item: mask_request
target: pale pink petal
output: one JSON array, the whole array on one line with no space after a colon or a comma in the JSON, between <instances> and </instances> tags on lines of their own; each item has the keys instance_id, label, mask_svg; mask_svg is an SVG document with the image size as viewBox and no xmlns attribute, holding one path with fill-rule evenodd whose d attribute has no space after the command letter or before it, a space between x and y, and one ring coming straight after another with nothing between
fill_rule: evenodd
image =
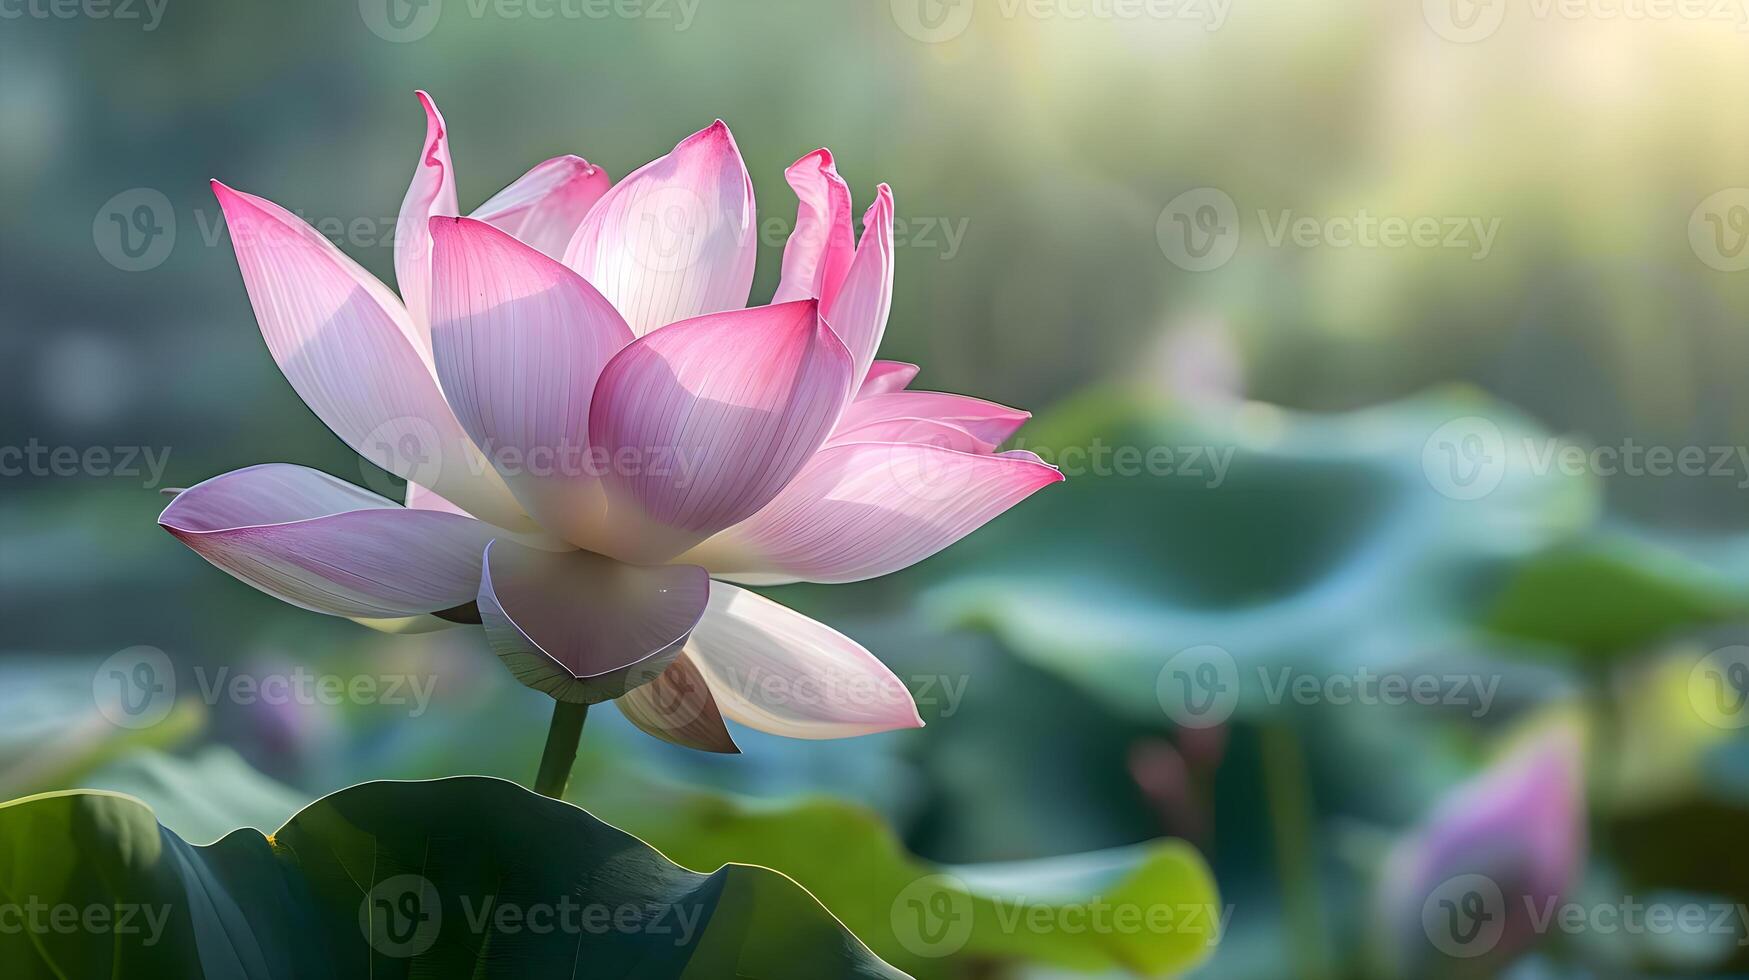
<instances>
[{"instance_id":1,"label":"pale pink petal","mask_svg":"<svg viewBox=\"0 0 1749 980\"><path fill-rule=\"evenodd\" d=\"M720 121L678 143L674 151L634 172L604 194L587 215L566 250L565 261L613 302L638 336L678 320L746 306L756 261L755 210L752 184L728 128Z\"/></svg>"},{"instance_id":2,"label":"pale pink petal","mask_svg":"<svg viewBox=\"0 0 1749 980\"><path fill-rule=\"evenodd\" d=\"M500 539L486 547L478 593L479 613L492 648L521 683L562 700L592 703L615 698L656 679L674 659L705 608L709 593L709 578L702 569L688 565L633 566L585 551L551 552L528 548Z\"/></svg>"},{"instance_id":3,"label":"pale pink petal","mask_svg":"<svg viewBox=\"0 0 1749 980\"><path fill-rule=\"evenodd\" d=\"M852 443L822 449L772 503L751 518L707 541L681 558L704 566L717 576L758 586L796 581L849 582L880 576L907 567L943 549L1044 486L1063 480L1062 474L1030 453L1017 451L989 455L959 452L934 446L909 444Z\"/></svg>"},{"instance_id":4,"label":"pale pink petal","mask_svg":"<svg viewBox=\"0 0 1749 980\"><path fill-rule=\"evenodd\" d=\"M405 505L408 509L427 510L456 514L462 516L471 516L463 509L434 492L416 483L410 482L406 484Z\"/></svg>"},{"instance_id":5,"label":"pale pink petal","mask_svg":"<svg viewBox=\"0 0 1749 980\"><path fill-rule=\"evenodd\" d=\"M213 187L223 210L244 282L269 351L289 382L312 411L347 444L376 465L433 490L479 518L520 531L533 526L502 482L469 440L447 405L404 308L389 290L300 219L267 200L233 190L215 181Z\"/></svg>"},{"instance_id":6,"label":"pale pink petal","mask_svg":"<svg viewBox=\"0 0 1749 980\"><path fill-rule=\"evenodd\" d=\"M961 426L951 422L911 417L899 417L868 422L860 425L851 433L836 431L825 445L830 446L851 442L907 443L933 446L969 453L991 453L993 446Z\"/></svg>"},{"instance_id":7,"label":"pale pink petal","mask_svg":"<svg viewBox=\"0 0 1749 980\"><path fill-rule=\"evenodd\" d=\"M1032 415L1028 412L967 396L946 393L919 391L900 391L859 398L848 407L841 417L829 444L857 441L911 441L881 439L877 433L888 428L883 424L900 419L926 419L946 423L964 430L981 443L986 451L1007 439Z\"/></svg>"},{"instance_id":8,"label":"pale pink petal","mask_svg":"<svg viewBox=\"0 0 1749 980\"><path fill-rule=\"evenodd\" d=\"M894 209L890 188L882 183L878 188L876 200L865 214L863 235L840 288L830 301L822 304L823 316L843 340L853 356L858 384L867 375L885 330L892 301L894 277Z\"/></svg>"},{"instance_id":9,"label":"pale pink petal","mask_svg":"<svg viewBox=\"0 0 1749 980\"><path fill-rule=\"evenodd\" d=\"M565 155L542 162L480 206L471 216L487 222L556 259L562 259L569 243L589 210L612 184L605 171L578 156Z\"/></svg>"},{"instance_id":10,"label":"pale pink petal","mask_svg":"<svg viewBox=\"0 0 1749 980\"><path fill-rule=\"evenodd\" d=\"M796 224L784 248L781 279L772 302L776 303L812 298L828 305L845 278L854 250L850 189L836 171L830 152L823 148L807 154L786 170L785 177L799 198Z\"/></svg>"},{"instance_id":11,"label":"pale pink petal","mask_svg":"<svg viewBox=\"0 0 1749 980\"><path fill-rule=\"evenodd\" d=\"M654 681L632 690L613 702L635 726L649 734L681 746L716 753L734 754L740 751L727 729L711 690L688 653L684 649Z\"/></svg>"},{"instance_id":12,"label":"pale pink petal","mask_svg":"<svg viewBox=\"0 0 1749 980\"><path fill-rule=\"evenodd\" d=\"M904 390L917 375L920 369L917 365L904 362L885 360L874 360L857 393L858 398Z\"/></svg>"},{"instance_id":13,"label":"pale pink petal","mask_svg":"<svg viewBox=\"0 0 1749 980\"><path fill-rule=\"evenodd\" d=\"M429 282L430 242L427 225L432 216L455 216L459 214L455 176L449 150L446 125L432 98L423 90L415 93L426 115L426 133L412 179L401 206L396 228L394 261L397 287L414 324L429 351Z\"/></svg>"},{"instance_id":14,"label":"pale pink petal","mask_svg":"<svg viewBox=\"0 0 1749 980\"><path fill-rule=\"evenodd\" d=\"M235 471L208 480L179 494L160 515L159 524L217 567L259 590L303 608L333 615L371 619L397 618L450 609L472 601L479 585L479 553L498 530L473 519L431 511L411 510L316 470L287 464L266 464Z\"/></svg>"},{"instance_id":15,"label":"pale pink petal","mask_svg":"<svg viewBox=\"0 0 1749 980\"><path fill-rule=\"evenodd\" d=\"M778 494L827 437L851 386L850 358L842 343L818 317L816 301L806 301L697 317L640 338L613 358L598 381L589 427L589 442L615 461L604 477L613 510L613 537L601 549L629 561L662 561L756 512Z\"/></svg>"},{"instance_id":16,"label":"pale pink petal","mask_svg":"<svg viewBox=\"0 0 1749 980\"><path fill-rule=\"evenodd\" d=\"M860 644L825 625L755 593L721 582L712 582L709 606L686 646L724 715L735 721L772 734L805 739L839 738L923 726L911 695L904 683Z\"/></svg>"},{"instance_id":17,"label":"pale pink petal","mask_svg":"<svg viewBox=\"0 0 1749 980\"><path fill-rule=\"evenodd\" d=\"M469 218L433 218L432 313L437 373L449 402L465 430L498 470L524 507L544 529L579 546L589 545L606 512L599 476L606 467L590 453L588 434L591 398L604 364L633 339L628 327L610 303L571 269L486 223Z\"/></svg>"}]
</instances>

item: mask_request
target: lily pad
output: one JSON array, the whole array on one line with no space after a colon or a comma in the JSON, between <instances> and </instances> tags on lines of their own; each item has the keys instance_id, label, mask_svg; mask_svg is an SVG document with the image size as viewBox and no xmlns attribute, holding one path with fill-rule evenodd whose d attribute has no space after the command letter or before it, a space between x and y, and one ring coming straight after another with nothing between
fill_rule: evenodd
<instances>
[{"instance_id":1,"label":"lily pad","mask_svg":"<svg viewBox=\"0 0 1749 980\"><path fill-rule=\"evenodd\" d=\"M978 976L993 963L1043 964L1070 969L1125 969L1149 975L1182 971L1206 959L1220 937L1224 913L1211 872L1197 851L1175 839L1036 860L960 865L931 864L908 851L877 812L857 804L824 798L757 801L683 786L614 767L594 758L582 760L570 794L601 818L631 831L685 867L704 870L738 863L773 868L813 893L883 960L921 978ZM184 836L209 832L213 822L191 804L195 797L227 812L255 812L258 825L291 790L253 771L231 754L209 752L191 761L142 752L97 774L98 785L135 790L175 818L173 829ZM423 786L426 782L367 785Z\"/></svg>"},{"instance_id":2,"label":"lily pad","mask_svg":"<svg viewBox=\"0 0 1749 980\"><path fill-rule=\"evenodd\" d=\"M881 956L918 977L981 976L970 964L1025 963L1080 970L1124 970L1147 976L1177 973L1198 965L1215 949L1226 917L1211 873L1198 851L1183 841L1165 839L1127 847L1034 860L968 865L932 865L907 852L878 816L859 806L822 798L773 805L645 784L617 794L610 786L597 786L591 806L636 824L639 835L682 864L694 868L714 866L728 857L779 869L808 888Z\"/></svg>"},{"instance_id":3,"label":"lily pad","mask_svg":"<svg viewBox=\"0 0 1749 980\"><path fill-rule=\"evenodd\" d=\"M53 793L0 805L0 887L13 903L22 928L0 930L0 957L13 977L475 977L490 976L896 978L904 975L878 959L794 881L767 869L732 864L705 875L679 868L642 842L572 806L493 778L461 777L428 782L362 784L326 797L302 811L271 837L241 829L208 846L193 846L162 827L148 807L133 798L97 790Z\"/></svg>"},{"instance_id":4,"label":"lily pad","mask_svg":"<svg viewBox=\"0 0 1749 980\"><path fill-rule=\"evenodd\" d=\"M1706 566L1644 541L1624 536L1576 542L1553 548L1530 559L1515 571L1487 610L1486 625L1496 633L1581 654L1596 656L1638 652L1647 644L1680 629L1708 625L1741 617L1749 610L1749 596Z\"/></svg>"},{"instance_id":5,"label":"lily pad","mask_svg":"<svg viewBox=\"0 0 1749 980\"><path fill-rule=\"evenodd\" d=\"M1015 653L1086 689L1129 716L1163 721L1162 673L1176 654L1199 648L1225 672L1223 687L1237 693L1231 713L1256 718L1281 702L1267 695L1260 671L1287 668L1322 674L1403 667L1500 645L1476 629L1477 609L1519 561L1593 524L1600 506L1595 482L1538 465L1554 442L1519 414L1470 390L1451 389L1352 413L1319 416L1257 403L1191 411L1143 389L1102 387L1050 412L1024 446L1084 471L1029 505L1029 521L998 524L965 544L961 558L984 569L937 585L925 602L942 621L988 629Z\"/></svg>"}]
</instances>

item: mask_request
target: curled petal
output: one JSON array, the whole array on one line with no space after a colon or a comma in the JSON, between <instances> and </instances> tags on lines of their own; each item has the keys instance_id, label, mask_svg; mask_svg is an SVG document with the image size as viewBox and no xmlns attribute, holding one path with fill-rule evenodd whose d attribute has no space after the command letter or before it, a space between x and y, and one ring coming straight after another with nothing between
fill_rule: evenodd
<instances>
[{"instance_id":1,"label":"curled petal","mask_svg":"<svg viewBox=\"0 0 1749 980\"><path fill-rule=\"evenodd\" d=\"M779 303L812 298L828 304L841 285L855 250L849 187L837 173L830 152L823 148L807 154L786 170L785 177L799 198L796 224L784 248L781 279L772 302Z\"/></svg>"},{"instance_id":2,"label":"curled petal","mask_svg":"<svg viewBox=\"0 0 1749 980\"><path fill-rule=\"evenodd\" d=\"M681 746L715 753L736 754L740 751L727 729L711 689L686 651L682 651L652 683L635 688L614 702L631 722L646 733Z\"/></svg>"},{"instance_id":3,"label":"curled petal","mask_svg":"<svg viewBox=\"0 0 1749 980\"><path fill-rule=\"evenodd\" d=\"M839 289L830 300L822 303L823 315L852 353L858 383L867 376L886 326L891 307L894 277L894 208L890 187L881 183L874 203L865 214L863 235Z\"/></svg>"},{"instance_id":4,"label":"curled petal","mask_svg":"<svg viewBox=\"0 0 1749 980\"><path fill-rule=\"evenodd\" d=\"M687 647L723 713L732 720L772 734L805 739L839 738L923 726L908 688L863 646L829 627L755 593L721 582L712 582L709 604Z\"/></svg>"},{"instance_id":5,"label":"curled petal","mask_svg":"<svg viewBox=\"0 0 1749 980\"><path fill-rule=\"evenodd\" d=\"M850 389L851 361L841 342L819 318L814 300L702 316L639 338L613 358L599 379L590 419L589 442L614 462L603 476L612 508L614 537L599 546L607 552L631 561L662 561L759 510L783 488L826 438ZM622 512L643 520L619 520Z\"/></svg>"},{"instance_id":6,"label":"curled petal","mask_svg":"<svg viewBox=\"0 0 1749 980\"><path fill-rule=\"evenodd\" d=\"M394 260L397 286L413 323L422 338L429 338L428 308L430 241L427 225L432 216L454 216L459 214L455 176L449 150L446 124L434 101L425 91L418 91L416 95L426 115L426 132L417 164L397 219ZM429 352L429 339L424 339L424 349Z\"/></svg>"},{"instance_id":7,"label":"curled petal","mask_svg":"<svg viewBox=\"0 0 1749 980\"><path fill-rule=\"evenodd\" d=\"M363 619L391 619L445 610L471 602L479 583L478 555L497 530L471 518L426 510L410 510L316 470L287 464L266 464L235 471L208 480L179 494L160 515L159 524L211 563L249 585L292 604L318 612Z\"/></svg>"},{"instance_id":8,"label":"curled petal","mask_svg":"<svg viewBox=\"0 0 1749 980\"><path fill-rule=\"evenodd\" d=\"M499 539L485 549L478 593L478 610L492 648L522 683L560 700L592 703L615 698L657 679L672 662L705 608L709 591L709 578L702 569L687 565L633 566L585 551L551 552L529 548Z\"/></svg>"},{"instance_id":9,"label":"curled petal","mask_svg":"<svg viewBox=\"0 0 1749 980\"><path fill-rule=\"evenodd\" d=\"M486 223L470 218L433 218L432 313L437 375L462 426L507 482L523 506L547 530L580 545L588 543L589 529L601 524L605 508L598 471L588 446L588 423L592 393L605 363L633 339L629 329L612 305L571 269Z\"/></svg>"},{"instance_id":10,"label":"curled petal","mask_svg":"<svg viewBox=\"0 0 1749 980\"><path fill-rule=\"evenodd\" d=\"M1014 451L990 455L960 452L932 445L871 443L852 443L823 448L773 502L753 517L717 535L682 558L705 566L713 575L758 586L798 581L850 582L888 574L935 554L1044 486L1063 480L1061 473L1028 452Z\"/></svg>"},{"instance_id":11,"label":"curled petal","mask_svg":"<svg viewBox=\"0 0 1749 980\"><path fill-rule=\"evenodd\" d=\"M562 260L567 246L589 210L611 185L611 180L604 170L575 155L565 155L542 162L480 206L472 216L502 230L551 257Z\"/></svg>"},{"instance_id":12,"label":"curled petal","mask_svg":"<svg viewBox=\"0 0 1749 980\"><path fill-rule=\"evenodd\" d=\"M533 527L519 505L470 441L446 403L405 310L390 291L303 221L267 200L233 190L215 181L213 187L223 210L244 282L269 351L289 382L312 411L349 446L376 465L433 490L483 520L518 531Z\"/></svg>"},{"instance_id":13,"label":"curled petal","mask_svg":"<svg viewBox=\"0 0 1749 980\"><path fill-rule=\"evenodd\" d=\"M673 151L634 172L605 193L586 216L566 250L565 263L581 274L615 305L638 336L674 321L747 306L756 256L755 207L751 180L727 127L720 121L680 142Z\"/></svg>"},{"instance_id":14,"label":"curled petal","mask_svg":"<svg viewBox=\"0 0 1749 980\"><path fill-rule=\"evenodd\" d=\"M988 451L1008 438L1032 415L1028 412L966 396L937 392L900 391L859 398L844 411L829 444L857 441L885 441L877 433L892 428L885 423L905 419L926 419L944 423L965 431L979 443L983 451Z\"/></svg>"},{"instance_id":15,"label":"curled petal","mask_svg":"<svg viewBox=\"0 0 1749 980\"><path fill-rule=\"evenodd\" d=\"M918 374L919 366L904 362L885 360L874 360L857 393L858 398L904 390Z\"/></svg>"}]
</instances>

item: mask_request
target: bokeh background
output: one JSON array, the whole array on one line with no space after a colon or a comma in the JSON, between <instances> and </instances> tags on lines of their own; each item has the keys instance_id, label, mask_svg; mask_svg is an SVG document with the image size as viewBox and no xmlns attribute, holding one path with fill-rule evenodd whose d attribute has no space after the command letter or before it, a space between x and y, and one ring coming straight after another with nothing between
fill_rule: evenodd
<instances>
[{"instance_id":1,"label":"bokeh background","mask_svg":"<svg viewBox=\"0 0 1749 980\"><path fill-rule=\"evenodd\" d=\"M830 146L863 208L880 180L897 195L898 287L882 356L922 364L918 387L974 393L1036 412L1017 444L1060 462L1071 477L922 566L867 584L773 592L864 642L912 686L928 728L837 743L793 743L741 731L743 756L707 759L642 737L609 710L593 713L572 798L687 863L770 862L803 881L892 962L928 977L1039 977L1136 967L1122 943L988 922L948 949L891 915L897 887L936 865L1011 904L1048 902L1065 880L1092 896L1150 863L1208 861L1228 923L1219 945L1171 961L1207 977L1706 975L1749 969L1748 741L1749 615L1749 120L1749 11L1740 4L1022 0L625 0L0 3L0 444L0 798L86 784L136 792L191 840L280 823L316 795L362 780L479 772L530 780L549 702L515 685L472 630L392 638L283 606L214 570L155 526L161 491L258 461L300 462L394 495L399 482L363 464L301 405L260 343L208 177L295 209L390 283L394 220L424 132L414 89L432 91L449 121L465 210L548 156L575 151L620 177L718 116L731 124L759 194L762 252L754 298L769 296L795 206L781 169L814 146ZM429 703L354 698L270 704L207 688L225 667L255 678L311 673L429 683ZM177 696L151 724L115 724L92 696L110 656L145 645L174 663ZM1483 947L1441 945L1438 887L1463 874L1497 883L1509 929ZM1519 928L1520 896L1580 909L1577 925ZM1706 912L1700 929L1595 914L1634 905ZM1385 675L1435 694L1389 696Z\"/></svg>"}]
</instances>

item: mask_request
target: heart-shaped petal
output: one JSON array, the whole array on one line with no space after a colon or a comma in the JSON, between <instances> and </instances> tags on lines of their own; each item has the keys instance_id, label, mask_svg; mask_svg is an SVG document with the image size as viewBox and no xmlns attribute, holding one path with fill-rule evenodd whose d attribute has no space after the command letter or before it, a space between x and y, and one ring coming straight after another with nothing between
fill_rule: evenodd
<instances>
[{"instance_id":1,"label":"heart-shaped petal","mask_svg":"<svg viewBox=\"0 0 1749 980\"><path fill-rule=\"evenodd\" d=\"M676 656L704 610L709 594L709 578L702 568L687 565L635 566L585 551L551 552L533 549L500 539L485 548L477 605L491 647L521 683L564 701L594 703L619 697L658 678Z\"/></svg>"}]
</instances>

